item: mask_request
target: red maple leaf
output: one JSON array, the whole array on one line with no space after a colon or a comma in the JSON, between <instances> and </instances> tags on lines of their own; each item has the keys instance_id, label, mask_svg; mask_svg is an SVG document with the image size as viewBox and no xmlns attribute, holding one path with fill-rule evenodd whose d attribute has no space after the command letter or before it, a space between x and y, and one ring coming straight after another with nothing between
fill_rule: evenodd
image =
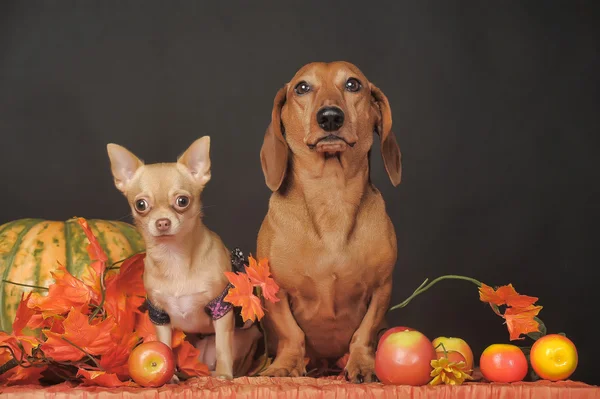
<instances>
[{"instance_id":1,"label":"red maple leaf","mask_svg":"<svg viewBox=\"0 0 600 399\"><path fill-rule=\"evenodd\" d=\"M183 341L181 345L175 351L177 365L179 370L189 376L192 377L208 376L210 373L207 365L203 363L199 360L201 352L190 343L187 341Z\"/></svg>"},{"instance_id":2,"label":"red maple leaf","mask_svg":"<svg viewBox=\"0 0 600 399\"><path fill-rule=\"evenodd\" d=\"M32 293L31 297L28 302L28 306L37 311L41 311L44 317L60 315L67 313L72 308L84 308L88 306L92 297L90 288L80 280L69 273L63 265L59 264L57 270L50 273L56 281L49 288L47 295L43 296L38 293Z\"/></svg>"},{"instance_id":3,"label":"red maple leaf","mask_svg":"<svg viewBox=\"0 0 600 399\"><path fill-rule=\"evenodd\" d=\"M57 361L76 361L82 359L85 355L84 351L91 355L102 355L108 353L113 350L118 345L114 342L111 332L116 325L114 318L110 317L95 324L90 324L87 317L76 308L72 308L63 324L65 330L64 334L55 333L48 330L42 330L48 339L42 345L42 349L46 356Z\"/></svg>"},{"instance_id":4,"label":"red maple leaf","mask_svg":"<svg viewBox=\"0 0 600 399\"><path fill-rule=\"evenodd\" d=\"M279 287L271 276L269 265L267 259L262 259L258 262L251 256L249 256L249 266L244 267L250 280L255 287L260 287L264 298L272 302L278 302L279 300L276 295L279 290Z\"/></svg>"},{"instance_id":5,"label":"red maple leaf","mask_svg":"<svg viewBox=\"0 0 600 399\"><path fill-rule=\"evenodd\" d=\"M126 386L135 387L138 385L131 381L121 381L117 375L113 373L108 373L104 371L90 371L83 369L79 369L77 373L77 377L82 377L82 386L98 386L111 388L118 387Z\"/></svg>"},{"instance_id":6,"label":"red maple leaf","mask_svg":"<svg viewBox=\"0 0 600 399\"><path fill-rule=\"evenodd\" d=\"M533 306L531 305L523 308L513 307L507 308L503 316L505 319L510 336L510 340L524 339L524 337L520 338L521 335L539 331L539 323L534 319L538 314L542 308L542 306Z\"/></svg>"},{"instance_id":7,"label":"red maple leaf","mask_svg":"<svg viewBox=\"0 0 600 399\"><path fill-rule=\"evenodd\" d=\"M260 299L253 294L253 286L249 278L246 274L239 274L231 272L225 272L226 276L233 286L223 300L241 308L241 314L244 321L250 320L254 321L256 319L260 320L264 315L264 313Z\"/></svg>"}]
</instances>

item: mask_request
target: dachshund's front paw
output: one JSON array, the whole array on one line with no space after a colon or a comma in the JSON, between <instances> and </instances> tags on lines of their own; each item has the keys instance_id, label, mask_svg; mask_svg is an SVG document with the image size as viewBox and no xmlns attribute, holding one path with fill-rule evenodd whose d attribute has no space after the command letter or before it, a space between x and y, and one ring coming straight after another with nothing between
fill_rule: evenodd
<instances>
[{"instance_id":1,"label":"dachshund's front paw","mask_svg":"<svg viewBox=\"0 0 600 399\"><path fill-rule=\"evenodd\" d=\"M261 376L280 377L297 377L304 376L306 373L304 358L300 355L287 355L283 353L281 355L277 356L275 360L267 369L260 373Z\"/></svg>"},{"instance_id":2,"label":"dachshund's front paw","mask_svg":"<svg viewBox=\"0 0 600 399\"><path fill-rule=\"evenodd\" d=\"M353 383L369 383L378 381L374 371L374 357L366 351L355 351L350 354L345 370L345 376L347 380Z\"/></svg>"}]
</instances>

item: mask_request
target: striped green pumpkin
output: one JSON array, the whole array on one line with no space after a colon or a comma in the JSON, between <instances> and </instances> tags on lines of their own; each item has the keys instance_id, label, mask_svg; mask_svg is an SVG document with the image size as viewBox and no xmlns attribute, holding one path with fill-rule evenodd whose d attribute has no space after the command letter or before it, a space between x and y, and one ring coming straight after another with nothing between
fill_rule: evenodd
<instances>
[{"instance_id":1,"label":"striped green pumpkin","mask_svg":"<svg viewBox=\"0 0 600 399\"><path fill-rule=\"evenodd\" d=\"M79 277L85 266L91 263L86 249L88 242L83 230L75 219L64 221L49 221L41 219L20 219L0 226L0 330L11 332L14 318L22 293L30 291L31 288L7 283L2 280L24 284L47 287L54 282L50 272L56 270L59 261L75 276ZM126 258L145 249L142 238L134 226L123 222L91 219L88 223L107 255L110 263Z\"/></svg>"}]
</instances>

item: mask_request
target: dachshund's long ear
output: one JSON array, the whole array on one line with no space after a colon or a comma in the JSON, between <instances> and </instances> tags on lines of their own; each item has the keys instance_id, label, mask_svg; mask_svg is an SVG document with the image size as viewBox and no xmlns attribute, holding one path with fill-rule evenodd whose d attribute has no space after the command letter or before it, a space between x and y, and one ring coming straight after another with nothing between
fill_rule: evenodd
<instances>
[{"instance_id":1,"label":"dachshund's long ear","mask_svg":"<svg viewBox=\"0 0 600 399\"><path fill-rule=\"evenodd\" d=\"M286 99L287 89L287 85L278 91L275 97L272 111L271 122L268 127L264 136L264 139L260 154L262 168L267 186L274 192L279 189L285 177L288 161L288 153L289 149L286 141L282 134L281 111Z\"/></svg>"},{"instance_id":2,"label":"dachshund's long ear","mask_svg":"<svg viewBox=\"0 0 600 399\"><path fill-rule=\"evenodd\" d=\"M392 131L392 119L391 110L388 99L382 91L374 85L370 83L371 94L377 108L379 118L376 129L380 137L381 145L381 151L385 167L388 175L393 185L398 186L401 181L402 170L401 153L400 148Z\"/></svg>"}]
</instances>

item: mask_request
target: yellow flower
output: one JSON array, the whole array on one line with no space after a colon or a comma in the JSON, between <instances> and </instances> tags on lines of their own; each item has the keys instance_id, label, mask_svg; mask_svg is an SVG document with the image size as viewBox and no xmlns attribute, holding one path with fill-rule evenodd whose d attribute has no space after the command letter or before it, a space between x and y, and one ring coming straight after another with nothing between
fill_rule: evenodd
<instances>
[{"instance_id":1,"label":"yellow flower","mask_svg":"<svg viewBox=\"0 0 600 399\"><path fill-rule=\"evenodd\" d=\"M433 369L430 375L434 377L429 384L434 386L442 383L450 385L461 385L466 379L473 380L473 378L465 371L466 365L465 361L455 362L450 362L447 357L442 357L439 359L430 361Z\"/></svg>"}]
</instances>

